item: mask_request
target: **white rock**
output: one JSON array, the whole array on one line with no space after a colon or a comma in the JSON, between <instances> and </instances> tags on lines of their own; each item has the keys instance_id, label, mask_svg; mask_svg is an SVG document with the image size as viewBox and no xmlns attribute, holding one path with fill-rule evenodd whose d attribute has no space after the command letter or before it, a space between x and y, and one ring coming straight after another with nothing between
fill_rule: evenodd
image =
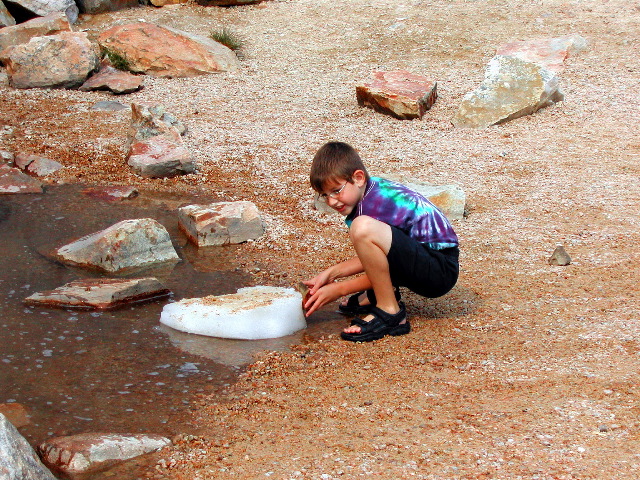
<instances>
[{"instance_id":1,"label":"white rock","mask_svg":"<svg viewBox=\"0 0 640 480\"><path fill-rule=\"evenodd\" d=\"M306 327L306 322L302 309L302 295L292 288L257 286L240 289L234 294L187 299L166 305L161 313L160 322L175 329L190 333L215 337L251 340L273 338L289 335Z\"/></svg>"}]
</instances>

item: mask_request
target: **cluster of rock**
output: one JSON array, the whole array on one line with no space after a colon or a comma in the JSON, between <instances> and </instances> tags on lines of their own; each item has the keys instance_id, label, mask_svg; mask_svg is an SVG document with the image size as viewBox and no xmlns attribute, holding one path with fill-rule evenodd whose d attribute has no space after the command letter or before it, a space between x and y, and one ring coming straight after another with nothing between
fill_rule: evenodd
<instances>
[{"instance_id":1,"label":"cluster of rock","mask_svg":"<svg viewBox=\"0 0 640 480\"><path fill-rule=\"evenodd\" d=\"M190 0L45 0L0 0L0 27L7 26L12 26L16 24L16 18L45 16L51 13L64 13L71 23L75 23L80 13L93 14L138 7L142 5L152 5L158 7L183 3L187 3ZM230 6L254 4L259 3L264 0L198 0L199 4L206 6Z\"/></svg>"},{"instance_id":2,"label":"cluster of rock","mask_svg":"<svg viewBox=\"0 0 640 480\"><path fill-rule=\"evenodd\" d=\"M55 12L16 25L0 28L0 63L5 65L10 86L21 89L36 88L78 88L85 91L108 90L116 94L129 93L142 87L142 74L165 77L184 77L237 70L239 60L231 49L209 38L146 22L140 22L114 26L99 34L97 43L92 42L86 32L74 32L68 18L64 13ZM115 69L114 64L126 71Z\"/></svg>"},{"instance_id":3,"label":"cluster of rock","mask_svg":"<svg viewBox=\"0 0 640 480\"><path fill-rule=\"evenodd\" d=\"M562 72L566 58L586 47L586 40L578 35L509 43L498 48L496 56L488 63L483 83L475 90L465 95L452 122L457 127L483 128L533 113L542 108L563 100L564 96L560 89L558 74ZM386 72L374 72L372 81L356 86L356 96L359 104L393 116L400 119L422 118L435 102L437 81L402 70Z\"/></svg>"}]
</instances>

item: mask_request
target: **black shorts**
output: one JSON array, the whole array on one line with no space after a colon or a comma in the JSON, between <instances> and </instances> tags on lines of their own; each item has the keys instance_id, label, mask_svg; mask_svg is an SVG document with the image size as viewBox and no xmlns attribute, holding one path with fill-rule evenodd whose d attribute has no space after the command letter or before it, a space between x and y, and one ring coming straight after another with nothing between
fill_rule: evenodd
<instances>
[{"instance_id":1,"label":"black shorts","mask_svg":"<svg viewBox=\"0 0 640 480\"><path fill-rule=\"evenodd\" d=\"M456 283L459 275L459 247L454 247L441 250L436 250L418 242L407 235L396 227L392 227L392 244L387 257L389 264L391 280L394 286L403 286L424 297L433 298L439 297L450 291Z\"/></svg>"}]
</instances>

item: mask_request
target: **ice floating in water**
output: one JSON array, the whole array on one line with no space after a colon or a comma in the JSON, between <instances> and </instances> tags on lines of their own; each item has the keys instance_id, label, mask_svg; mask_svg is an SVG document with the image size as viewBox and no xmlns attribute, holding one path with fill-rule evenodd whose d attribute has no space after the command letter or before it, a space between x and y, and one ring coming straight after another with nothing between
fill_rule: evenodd
<instances>
[{"instance_id":1,"label":"ice floating in water","mask_svg":"<svg viewBox=\"0 0 640 480\"><path fill-rule=\"evenodd\" d=\"M302 309L302 295L292 288L257 286L240 289L234 294L187 299L166 305L161 313L160 322L175 329L190 333L215 337L251 340L273 338L289 335L306 327L306 322Z\"/></svg>"}]
</instances>

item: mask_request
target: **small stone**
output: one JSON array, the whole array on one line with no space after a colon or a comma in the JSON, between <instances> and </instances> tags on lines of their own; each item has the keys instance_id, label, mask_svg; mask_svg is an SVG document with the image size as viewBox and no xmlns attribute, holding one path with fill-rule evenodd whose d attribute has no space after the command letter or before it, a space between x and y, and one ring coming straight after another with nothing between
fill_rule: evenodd
<instances>
[{"instance_id":1,"label":"small stone","mask_svg":"<svg viewBox=\"0 0 640 480\"><path fill-rule=\"evenodd\" d=\"M563 266L569 265L571 262L571 258L562 246L558 246L554 251L548 262L550 265Z\"/></svg>"},{"instance_id":2,"label":"small stone","mask_svg":"<svg viewBox=\"0 0 640 480\"><path fill-rule=\"evenodd\" d=\"M599 425L598 430L603 433L609 431L609 427L607 425L603 424L601 425Z\"/></svg>"}]
</instances>

